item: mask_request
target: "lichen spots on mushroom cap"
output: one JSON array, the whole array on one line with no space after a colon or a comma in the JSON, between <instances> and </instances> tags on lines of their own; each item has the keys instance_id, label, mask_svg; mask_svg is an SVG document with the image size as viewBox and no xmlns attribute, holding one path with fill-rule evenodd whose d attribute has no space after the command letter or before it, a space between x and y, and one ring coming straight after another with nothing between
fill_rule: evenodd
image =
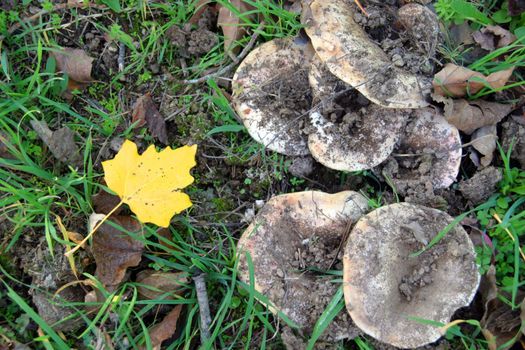
<instances>
[{"instance_id":1,"label":"lichen spots on mushroom cap","mask_svg":"<svg viewBox=\"0 0 525 350\"><path fill-rule=\"evenodd\" d=\"M240 276L241 280L249 283L249 271L246 256L247 251L251 256L255 281L255 288L269 299L274 305L273 312L280 311L302 327L305 334L309 334L318 318L323 312L337 290L338 285L332 281L334 277L308 271L312 268L320 270L334 269L341 262L338 249L349 222L354 222L366 211L367 203L365 198L354 192L347 191L332 195L320 192L309 191L273 197L261 210L254 221L241 237L238 247ZM358 332L351 322L349 315L340 314L321 337L326 340L337 340L356 336Z\"/></svg>"},{"instance_id":2,"label":"lichen spots on mushroom cap","mask_svg":"<svg viewBox=\"0 0 525 350\"><path fill-rule=\"evenodd\" d=\"M448 214L434 209L403 203L399 203L377 209L360 219L352 231L345 247L344 262L344 292L348 310L355 323L368 334L379 340L401 348L415 348L435 341L442 336L437 328L411 319L412 317L446 323L457 309L468 305L474 297L480 278L476 263L473 245L465 231L459 226L455 227L434 246L417 257L410 257L411 253L419 251L453 220Z\"/></svg>"}]
</instances>

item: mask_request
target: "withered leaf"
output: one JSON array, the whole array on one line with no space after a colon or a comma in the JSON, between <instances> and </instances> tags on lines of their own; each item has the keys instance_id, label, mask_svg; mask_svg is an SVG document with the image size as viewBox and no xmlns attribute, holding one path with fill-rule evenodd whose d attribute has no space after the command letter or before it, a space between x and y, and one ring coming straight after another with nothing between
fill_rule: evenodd
<instances>
[{"instance_id":1,"label":"withered leaf","mask_svg":"<svg viewBox=\"0 0 525 350\"><path fill-rule=\"evenodd\" d=\"M114 290L119 283L124 279L127 267L137 266L141 260L144 244L140 241L112 226L107 222L100 226L97 233L93 238L93 253L96 264L96 270L95 275L109 291ZM142 225L135 219L130 216L111 216L108 220L130 232L137 236L142 236Z\"/></svg>"},{"instance_id":2,"label":"withered leaf","mask_svg":"<svg viewBox=\"0 0 525 350\"><path fill-rule=\"evenodd\" d=\"M519 15L524 12L525 12L525 0L509 0L508 7L508 12L510 16L515 16Z\"/></svg>"},{"instance_id":3,"label":"withered leaf","mask_svg":"<svg viewBox=\"0 0 525 350\"><path fill-rule=\"evenodd\" d=\"M52 55L55 59L57 63L57 70L67 74L68 78L69 78L66 93L66 97L72 97L69 93L74 90L81 90L87 86L87 84L93 81L92 76L91 78L92 63L94 59L87 55L87 54L84 50L72 48L64 48L58 52L52 52Z\"/></svg>"},{"instance_id":4,"label":"withered leaf","mask_svg":"<svg viewBox=\"0 0 525 350\"><path fill-rule=\"evenodd\" d=\"M497 48L501 48L510 44L516 40L516 36L509 31L505 29L500 26L488 25L480 30L473 33L472 35L474 39L483 49L487 50L492 51Z\"/></svg>"},{"instance_id":5,"label":"withered leaf","mask_svg":"<svg viewBox=\"0 0 525 350\"><path fill-rule=\"evenodd\" d=\"M520 331L521 325L521 309L512 310L510 306L503 302L498 297L498 289L496 285L495 268L492 264L488 272L482 279L480 286L480 291L485 309L484 314L480 322L481 330L487 341L489 350L500 350L510 348L513 344L512 339L518 340L517 336ZM518 291L517 299L522 300L524 296L523 292ZM507 342L510 342L507 347L500 347Z\"/></svg>"},{"instance_id":6,"label":"withered leaf","mask_svg":"<svg viewBox=\"0 0 525 350\"><path fill-rule=\"evenodd\" d=\"M159 349L163 341L169 339L175 333L182 308L182 305L178 305L173 308L173 310L165 316L161 322L151 328L149 332L150 337L153 349Z\"/></svg>"},{"instance_id":7,"label":"withered leaf","mask_svg":"<svg viewBox=\"0 0 525 350\"><path fill-rule=\"evenodd\" d=\"M235 42L243 37L246 33L245 21L254 19L254 15L250 15L242 19L227 7L223 5L219 4L218 17L218 26L221 27L224 37L224 50L228 53L236 52L238 47ZM242 15L245 13L254 9L253 5L250 5L242 0L233 0L228 3L235 8Z\"/></svg>"},{"instance_id":8,"label":"withered leaf","mask_svg":"<svg viewBox=\"0 0 525 350\"><path fill-rule=\"evenodd\" d=\"M183 287L188 281L187 277L181 272L177 273L161 272L153 270L142 270L137 276L136 281L142 285L137 287L139 295L144 299L154 300L155 299L170 300L174 299L173 294L181 295Z\"/></svg>"},{"instance_id":9,"label":"withered leaf","mask_svg":"<svg viewBox=\"0 0 525 350\"><path fill-rule=\"evenodd\" d=\"M469 101L462 99L455 100L448 98L433 96L434 99L438 102L442 102L445 104L444 115L448 122L467 134L471 134L477 129L481 127L498 123L513 110L514 106L509 104L504 104L493 102L484 101L484 100Z\"/></svg>"},{"instance_id":10,"label":"withered leaf","mask_svg":"<svg viewBox=\"0 0 525 350\"><path fill-rule=\"evenodd\" d=\"M157 109L149 93L147 93L139 98L134 105L132 115L132 122L138 122L136 126L142 126L146 124L152 135L164 144L168 144L167 130L165 120Z\"/></svg>"},{"instance_id":11,"label":"withered leaf","mask_svg":"<svg viewBox=\"0 0 525 350\"><path fill-rule=\"evenodd\" d=\"M472 139L471 143L474 148L484 156L481 159L481 165L484 167L488 166L492 161L494 152L496 148L497 136L497 130L496 125L487 125L489 126L484 126L476 130L472 135Z\"/></svg>"},{"instance_id":12,"label":"withered leaf","mask_svg":"<svg viewBox=\"0 0 525 350\"><path fill-rule=\"evenodd\" d=\"M30 123L32 127L44 143L49 149L55 158L62 162L70 164L75 166L79 164L81 160L80 151L74 140L74 132L67 127L63 127L53 132L48 126L46 122L44 121L31 120Z\"/></svg>"},{"instance_id":13,"label":"withered leaf","mask_svg":"<svg viewBox=\"0 0 525 350\"><path fill-rule=\"evenodd\" d=\"M98 193L92 196L93 207L95 212L102 214L108 214L112 210L120 203L121 199L117 195L111 194L101 189ZM113 215L119 215L122 209L121 206L114 211Z\"/></svg>"},{"instance_id":14,"label":"withered leaf","mask_svg":"<svg viewBox=\"0 0 525 350\"><path fill-rule=\"evenodd\" d=\"M514 68L512 67L508 69L492 73L488 77L478 72L473 71L467 68L448 63L444 68L435 75L433 81L434 93L443 96L462 97L468 94L474 94L487 85L495 89L503 87L511 76L513 72Z\"/></svg>"}]
</instances>

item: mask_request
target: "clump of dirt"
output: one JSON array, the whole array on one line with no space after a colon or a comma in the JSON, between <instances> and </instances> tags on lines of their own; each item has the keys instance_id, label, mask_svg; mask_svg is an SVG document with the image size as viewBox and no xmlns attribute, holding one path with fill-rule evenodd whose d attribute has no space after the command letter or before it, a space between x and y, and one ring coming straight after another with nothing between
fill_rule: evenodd
<instances>
[{"instance_id":1,"label":"clump of dirt","mask_svg":"<svg viewBox=\"0 0 525 350\"><path fill-rule=\"evenodd\" d=\"M54 295L59 288L68 283L76 279L64 254L64 249L57 245L52 256L47 245L46 241L42 238L37 246L35 246L29 254L23 257L22 265L25 273L32 277L31 288L29 292L32 296L33 302L37 308L39 315L56 330L65 331L71 331L81 326L83 322L81 318L73 318L76 312L73 308L60 305L69 302L83 302L85 293L82 288L75 286L71 286L64 289L54 297ZM67 318L67 322L59 322L66 320Z\"/></svg>"},{"instance_id":2,"label":"clump of dirt","mask_svg":"<svg viewBox=\"0 0 525 350\"><path fill-rule=\"evenodd\" d=\"M186 58L197 56L200 56L210 51L218 42L218 38L217 34L205 28L199 28L195 29L187 28L181 28L175 25L166 30L166 34L172 44L178 48L180 56Z\"/></svg>"},{"instance_id":3,"label":"clump of dirt","mask_svg":"<svg viewBox=\"0 0 525 350\"><path fill-rule=\"evenodd\" d=\"M263 113L269 115L277 114L281 116L282 123L276 126L278 132L289 132L290 129L300 129L304 128L308 110L310 109L312 100L311 91L308 84L308 71L302 66L296 65L289 70L263 84L260 88L259 95L251 102L260 107ZM244 101L241 95L241 101ZM261 123L265 123L264 119Z\"/></svg>"},{"instance_id":4,"label":"clump of dirt","mask_svg":"<svg viewBox=\"0 0 525 350\"><path fill-rule=\"evenodd\" d=\"M515 115L508 118L506 122L501 123L502 129L502 133L501 138L502 142L502 146L504 150L508 150L512 144L513 146L512 150L511 157L520 163L521 168L525 168L525 114L521 115Z\"/></svg>"},{"instance_id":5,"label":"clump of dirt","mask_svg":"<svg viewBox=\"0 0 525 350\"><path fill-rule=\"evenodd\" d=\"M467 180L463 181L459 184L459 190L466 199L472 202L472 204L477 205L487 200L497 189L497 184L502 180L503 176L500 170L492 166L481 170L481 171L475 173L472 177Z\"/></svg>"},{"instance_id":6,"label":"clump of dirt","mask_svg":"<svg viewBox=\"0 0 525 350\"><path fill-rule=\"evenodd\" d=\"M437 17L433 16L430 10L415 14L411 16L402 16L408 19L403 21L398 13L397 1L387 1L383 2L375 2L367 4L366 9L368 16L364 15L354 3L354 19L384 51L395 66L403 68L412 73L430 76L434 70L434 57L438 42Z\"/></svg>"}]
</instances>

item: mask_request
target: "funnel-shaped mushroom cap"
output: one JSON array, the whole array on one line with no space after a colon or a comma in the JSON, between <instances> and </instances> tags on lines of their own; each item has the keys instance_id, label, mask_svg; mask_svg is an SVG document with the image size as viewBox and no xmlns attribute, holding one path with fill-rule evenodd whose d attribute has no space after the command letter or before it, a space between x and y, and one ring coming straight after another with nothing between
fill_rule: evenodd
<instances>
[{"instance_id":1,"label":"funnel-shaped mushroom cap","mask_svg":"<svg viewBox=\"0 0 525 350\"><path fill-rule=\"evenodd\" d=\"M307 112L310 107L311 99L311 93L308 81L308 74L309 64L314 52L309 42L303 38L275 39L263 44L251 51L238 67L232 82L234 106L248 131L255 140L271 150L287 155L296 156L308 154L306 136L301 134L301 125L307 118Z\"/></svg>"},{"instance_id":2,"label":"funnel-shaped mushroom cap","mask_svg":"<svg viewBox=\"0 0 525 350\"><path fill-rule=\"evenodd\" d=\"M333 278L317 273L307 272L307 268L316 268L323 271L336 268L336 263L344 237L352 223L364 214L367 209L367 200L357 192L348 191L332 194L314 191L303 192L276 196L269 200L256 217L254 221L243 234L238 244L240 279L250 284L250 270L253 269L254 287L257 291L266 296L273 305L270 309L273 313L281 312L304 329L307 336L337 290L338 284L332 282ZM359 333L347 315L341 314L334 321L325 333L322 339L333 340L354 337ZM253 264L248 263L248 253Z\"/></svg>"},{"instance_id":3,"label":"funnel-shaped mushroom cap","mask_svg":"<svg viewBox=\"0 0 525 350\"><path fill-rule=\"evenodd\" d=\"M413 110L414 119L407 125L404 136L400 139L400 147L393 153L401 168L404 162L419 161L421 165L413 169L401 169L397 175L393 174L392 176L396 185L413 185L419 181L423 182L425 177L429 177L434 189L449 187L455 181L459 171L462 152L460 135L457 128L448 123L445 119L437 110L430 108Z\"/></svg>"},{"instance_id":4,"label":"funnel-shaped mushroom cap","mask_svg":"<svg viewBox=\"0 0 525 350\"><path fill-rule=\"evenodd\" d=\"M317 55L313 58L309 76L309 80L313 95L314 107L310 115L311 126L308 138L308 146L313 157L322 164L333 169L345 171L354 171L370 169L382 162L390 155L401 135L402 129L409 117L411 110L393 109L387 109L370 103L352 87L333 75ZM332 122L330 114L336 105L344 115L339 123Z\"/></svg>"},{"instance_id":5,"label":"funnel-shaped mushroom cap","mask_svg":"<svg viewBox=\"0 0 525 350\"><path fill-rule=\"evenodd\" d=\"M343 171L355 171L373 168L388 158L400 136L402 129L409 114L406 110L385 109L375 105L370 105L366 110L366 115L361 125L352 126L349 131L344 125L339 126L329 121L317 111L309 115L315 132L310 133L308 139L308 146L313 157L322 164L330 168Z\"/></svg>"},{"instance_id":6,"label":"funnel-shaped mushroom cap","mask_svg":"<svg viewBox=\"0 0 525 350\"><path fill-rule=\"evenodd\" d=\"M356 325L366 333L383 342L402 348L415 348L435 341L442 336L437 327L414 320L414 318L447 323L458 308L469 305L477 290L480 279L480 275L475 261L476 256L473 245L464 229L456 225L435 245L417 257L411 257L412 253L420 250L453 220L449 215L438 210L406 203L399 203L380 208L373 211L360 219L352 230L346 245L344 257L344 292L347 309Z\"/></svg>"},{"instance_id":7,"label":"funnel-shaped mushroom cap","mask_svg":"<svg viewBox=\"0 0 525 350\"><path fill-rule=\"evenodd\" d=\"M316 52L332 73L340 79L353 86L371 101L384 107L395 108L416 108L428 105L422 92L417 76L394 66L382 49L371 40L366 33L353 19L354 11L349 0L313 0L310 4L306 3L304 7L302 20Z\"/></svg>"}]
</instances>

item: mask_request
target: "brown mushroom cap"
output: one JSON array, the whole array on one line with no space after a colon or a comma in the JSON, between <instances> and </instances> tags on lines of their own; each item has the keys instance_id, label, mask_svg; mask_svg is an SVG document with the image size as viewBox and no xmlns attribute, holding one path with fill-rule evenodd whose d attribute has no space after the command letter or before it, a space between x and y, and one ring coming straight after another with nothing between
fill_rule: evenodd
<instances>
[{"instance_id":1,"label":"brown mushroom cap","mask_svg":"<svg viewBox=\"0 0 525 350\"><path fill-rule=\"evenodd\" d=\"M308 71L310 61L314 53L310 43L302 38L273 39L263 44L251 51L239 66L233 78L232 86L234 106L250 135L257 141L269 149L286 155L297 156L309 154L305 135L301 134L301 128L297 126L302 122L301 115L305 114L304 119L308 118L306 111L310 108L310 89L308 83Z\"/></svg>"},{"instance_id":2,"label":"brown mushroom cap","mask_svg":"<svg viewBox=\"0 0 525 350\"><path fill-rule=\"evenodd\" d=\"M367 34L353 19L354 11L351 5L351 1L343 0L313 0L305 4L302 19L315 51L333 74L345 82L353 86L365 96L373 102L384 107L393 108L416 108L428 106L417 76L394 66L380 47L371 41Z\"/></svg>"},{"instance_id":3,"label":"brown mushroom cap","mask_svg":"<svg viewBox=\"0 0 525 350\"><path fill-rule=\"evenodd\" d=\"M412 156L409 154L403 154L404 150L409 149L415 154L421 154L432 157L431 164L428 170L429 175L433 188L437 189L449 187L456 179L460 167L462 152L460 135L456 127L448 123L444 117L435 109L429 108L413 110L414 120L407 125L404 136L401 138L398 150L394 151L394 156L399 156L398 161L404 156ZM410 173L405 177L394 177L394 183L399 184L409 181L417 181L417 175L415 180L410 180Z\"/></svg>"},{"instance_id":4,"label":"brown mushroom cap","mask_svg":"<svg viewBox=\"0 0 525 350\"><path fill-rule=\"evenodd\" d=\"M322 164L333 169L345 171L355 171L373 168L385 160L392 152L401 135L402 130L410 114L410 110L383 108L373 104L366 106L360 106L358 92L333 75L316 56L312 62L309 79L313 94L315 107L310 114L310 119L312 126L308 138L308 146L313 157ZM362 119L350 125L344 122L337 124L330 121L330 109L326 107L341 99L341 105L350 105L354 111L352 118ZM337 95L341 95L334 102L333 97Z\"/></svg>"},{"instance_id":5,"label":"brown mushroom cap","mask_svg":"<svg viewBox=\"0 0 525 350\"><path fill-rule=\"evenodd\" d=\"M411 253L419 251L453 220L449 215L438 210L406 203L399 203L382 207L371 212L359 220L351 232L345 248L344 262L344 292L347 309L356 325L369 335L383 342L402 348L415 348L435 341L442 336L437 327L413 320L410 317L447 323L458 308L468 305L472 300L478 288L480 277L476 263L474 247L463 227L457 226L452 229L435 245L417 257L410 257Z\"/></svg>"},{"instance_id":6,"label":"brown mushroom cap","mask_svg":"<svg viewBox=\"0 0 525 350\"><path fill-rule=\"evenodd\" d=\"M247 262L247 252L253 262L254 288L267 297L274 306L269 308L275 313L282 312L290 319L302 327L307 336L337 290L338 284L332 282L333 278L305 271L305 269L314 267L324 271L330 269L331 262L336 261L345 233L351 224L364 214L367 209L367 200L359 193L348 191L332 194L315 191L307 191L281 195L271 198L260 211L253 222L242 235L238 244L239 260L239 276L242 281L250 283L250 269ZM355 336L359 333L352 323L348 314L340 313L324 334L322 338L336 340Z\"/></svg>"}]
</instances>

